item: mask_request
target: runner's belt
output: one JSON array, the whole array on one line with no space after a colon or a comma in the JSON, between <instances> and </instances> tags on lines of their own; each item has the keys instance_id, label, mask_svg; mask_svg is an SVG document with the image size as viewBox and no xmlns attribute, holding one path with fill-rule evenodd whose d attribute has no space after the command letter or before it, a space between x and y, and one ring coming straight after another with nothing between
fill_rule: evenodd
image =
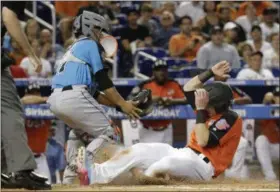
<instances>
[{"instance_id":1,"label":"runner's belt","mask_svg":"<svg viewBox=\"0 0 280 192\"><path fill-rule=\"evenodd\" d=\"M204 156L203 159L206 163L209 163L210 161L206 156L199 151L198 151L195 149L189 147L191 150L195 152L198 156L202 154Z\"/></svg>"}]
</instances>

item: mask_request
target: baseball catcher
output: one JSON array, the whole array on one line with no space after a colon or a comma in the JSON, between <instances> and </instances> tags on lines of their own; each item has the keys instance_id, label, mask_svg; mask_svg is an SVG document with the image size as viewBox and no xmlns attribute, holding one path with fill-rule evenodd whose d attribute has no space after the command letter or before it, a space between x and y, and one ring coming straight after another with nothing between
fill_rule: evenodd
<instances>
[{"instance_id":1,"label":"baseball catcher","mask_svg":"<svg viewBox=\"0 0 280 192\"><path fill-rule=\"evenodd\" d=\"M174 177L186 178L196 180L209 180L218 176L230 165L239 142L241 136L242 124L242 119L235 112L230 109L231 101L233 97L231 88L227 84L220 82L216 82L202 85L209 79L215 75L220 76L226 76L230 69L229 64L224 61L215 65L211 69L196 76L184 85L184 92L189 104L196 110L196 123L191 135L191 139L185 148L177 149L166 144L156 143L138 143L129 148L122 150L116 154L109 160L101 164L97 163L88 165L88 162L84 147L79 149L77 160L78 172L86 178L88 178L90 184L103 183L109 183L122 173L127 172L136 168L139 172L148 177L157 177L160 175L167 175Z\"/></svg>"},{"instance_id":2,"label":"baseball catcher","mask_svg":"<svg viewBox=\"0 0 280 192\"><path fill-rule=\"evenodd\" d=\"M52 80L52 93L47 102L50 104L50 109L55 115L59 119L63 121L70 127L78 132L89 134L93 139L87 146L87 153L92 158L97 150L105 144L113 140L114 134L114 129L110 123L110 119L105 113L100 104L116 108L126 114L129 118L138 119L141 115L145 115L147 111L143 111L137 107L137 102L133 101L125 101L115 88L111 80L108 76L107 71L103 64L105 57L109 57L116 52L117 46L116 40L112 36L108 35L109 29L109 25L104 17L93 12L85 11L75 19L73 25L73 29L76 40L69 48L63 57L58 67L57 71ZM139 95L139 104L146 103L145 92ZM68 159L70 165L73 159ZM111 41L115 44L110 44Z\"/></svg>"},{"instance_id":3,"label":"baseball catcher","mask_svg":"<svg viewBox=\"0 0 280 192\"><path fill-rule=\"evenodd\" d=\"M98 138L94 139L94 136L86 132L80 130L74 129L70 131L67 143L66 154L66 159L68 163L65 169L63 176L63 184L72 184L77 176L77 168L76 164L75 159L77 155L78 148L82 146L87 148L88 151L94 151L94 162L98 162L101 163L113 156L113 155L123 147L117 142L119 137L120 129L111 121L109 121L111 126L114 130L113 140L102 136ZM139 115L141 117L148 115L153 109L153 104L151 94L151 90L144 89L135 96L131 98L131 101L135 102L142 111ZM88 182L81 178L81 184L85 184ZM119 112L120 110L118 107L117 109Z\"/></svg>"}]
</instances>

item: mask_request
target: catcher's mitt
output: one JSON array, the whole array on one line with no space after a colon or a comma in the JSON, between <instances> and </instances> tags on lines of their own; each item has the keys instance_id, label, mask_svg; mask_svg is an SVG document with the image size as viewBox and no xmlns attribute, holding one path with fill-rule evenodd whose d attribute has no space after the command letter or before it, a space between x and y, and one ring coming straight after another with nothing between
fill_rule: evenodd
<instances>
[{"instance_id":1,"label":"catcher's mitt","mask_svg":"<svg viewBox=\"0 0 280 192\"><path fill-rule=\"evenodd\" d=\"M132 102L133 101L138 103L137 107L143 111L138 115L141 117L145 116L152 112L153 108L153 104L151 90L147 89L142 89L137 95L132 98Z\"/></svg>"}]
</instances>

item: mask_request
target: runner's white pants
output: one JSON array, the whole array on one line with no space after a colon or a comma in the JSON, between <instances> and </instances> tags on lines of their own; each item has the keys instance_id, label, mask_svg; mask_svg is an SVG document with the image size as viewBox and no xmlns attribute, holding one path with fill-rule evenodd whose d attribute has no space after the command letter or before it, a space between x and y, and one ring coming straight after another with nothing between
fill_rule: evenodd
<instances>
[{"instance_id":1,"label":"runner's white pants","mask_svg":"<svg viewBox=\"0 0 280 192\"><path fill-rule=\"evenodd\" d=\"M230 168L226 169L225 172L225 176L227 177L240 179L244 179L248 177L247 168L247 167L245 164L246 153L246 149L248 145L248 141L243 137L241 137L239 142L238 147L234 155Z\"/></svg>"},{"instance_id":2,"label":"runner's white pants","mask_svg":"<svg viewBox=\"0 0 280 192\"><path fill-rule=\"evenodd\" d=\"M155 131L152 129L147 129L143 127L142 123L141 122L141 126L139 130L139 141L142 143L150 143L154 142L155 143L166 143L172 146L173 144L173 128L172 124L168 125L168 126L165 130L161 131Z\"/></svg>"},{"instance_id":3,"label":"runner's white pants","mask_svg":"<svg viewBox=\"0 0 280 192\"><path fill-rule=\"evenodd\" d=\"M275 173L273 169L273 166L272 161L274 160L278 160L279 162L279 143L275 143L275 144L270 143L267 137L263 135L259 135L261 136L258 136L255 143L256 147L256 152L257 156L262 168L263 173L264 173L266 181L267 180L274 180L277 178Z\"/></svg>"},{"instance_id":4,"label":"runner's white pants","mask_svg":"<svg viewBox=\"0 0 280 192\"><path fill-rule=\"evenodd\" d=\"M178 149L174 148L167 144L157 143L138 143L128 148L117 154L109 160L101 164L94 163L89 171L90 179L90 184L103 183L108 183L114 179L122 173L130 171L133 168L140 168L144 170L144 175L152 177L159 173L167 173L173 176L188 178L197 180L210 180L214 174L214 169L211 162L207 163L202 159L205 157L203 154L198 155L189 148L184 148Z\"/></svg>"}]
</instances>

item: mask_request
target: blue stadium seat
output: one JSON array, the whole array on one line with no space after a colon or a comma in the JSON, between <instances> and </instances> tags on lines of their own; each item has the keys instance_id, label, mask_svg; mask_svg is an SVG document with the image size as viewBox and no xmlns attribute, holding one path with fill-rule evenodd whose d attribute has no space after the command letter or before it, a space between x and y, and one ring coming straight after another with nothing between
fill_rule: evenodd
<instances>
[{"instance_id":1,"label":"blue stadium seat","mask_svg":"<svg viewBox=\"0 0 280 192\"><path fill-rule=\"evenodd\" d=\"M195 67L181 67L183 68L173 69L169 68L168 70L169 74L169 77L174 78L191 78L192 76L192 72L198 68Z\"/></svg>"},{"instance_id":2,"label":"blue stadium seat","mask_svg":"<svg viewBox=\"0 0 280 192\"><path fill-rule=\"evenodd\" d=\"M124 14L120 14L115 17L119 20L119 24L122 25L126 25L127 23L127 16Z\"/></svg>"},{"instance_id":3,"label":"blue stadium seat","mask_svg":"<svg viewBox=\"0 0 280 192\"><path fill-rule=\"evenodd\" d=\"M168 55L167 51L165 49L161 48L154 47L152 48L139 48L136 50L136 54L138 51L142 51L146 53L154 56L158 58L160 58L167 57Z\"/></svg>"},{"instance_id":4,"label":"blue stadium seat","mask_svg":"<svg viewBox=\"0 0 280 192\"><path fill-rule=\"evenodd\" d=\"M152 67L153 61L143 56L139 56L137 63L138 63L139 71L144 74L148 76L151 76L152 74ZM168 56L167 51L165 49L159 48L138 48L136 51L135 55L134 56L138 53L137 52L142 51L148 54L156 57L157 58L163 58Z\"/></svg>"},{"instance_id":5,"label":"blue stadium seat","mask_svg":"<svg viewBox=\"0 0 280 192\"><path fill-rule=\"evenodd\" d=\"M274 76L276 77L280 77L280 69L278 68L272 68L271 70Z\"/></svg>"},{"instance_id":6,"label":"blue stadium seat","mask_svg":"<svg viewBox=\"0 0 280 192\"><path fill-rule=\"evenodd\" d=\"M236 78L238 73L243 69L241 68L237 69L231 69L230 73L228 74L232 77L230 78Z\"/></svg>"}]
</instances>

